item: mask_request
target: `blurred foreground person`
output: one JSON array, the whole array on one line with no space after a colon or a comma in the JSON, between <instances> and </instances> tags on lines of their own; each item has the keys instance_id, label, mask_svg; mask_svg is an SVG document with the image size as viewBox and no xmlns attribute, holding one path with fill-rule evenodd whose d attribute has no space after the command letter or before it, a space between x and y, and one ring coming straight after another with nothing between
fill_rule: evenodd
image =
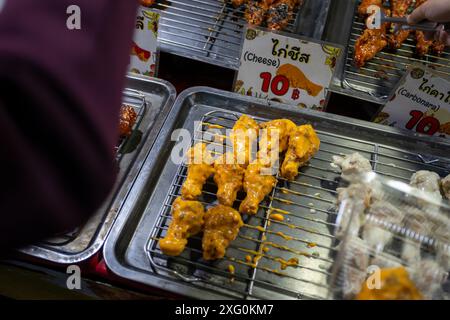
<instances>
[{"instance_id":1,"label":"blurred foreground person","mask_svg":"<svg viewBox=\"0 0 450 320\"><path fill-rule=\"evenodd\" d=\"M63 232L82 224L102 204L112 187L115 178L114 147L117 141L119 112L137 5L135 0L6 0L0 12L0 143L1 147L0 238L0 256L5 255L5 250L28 244L59 232ZM81 9L81 30L68 28L67 21L72 14L66 12L73 4Z\"/></svg>"}]
</instances>

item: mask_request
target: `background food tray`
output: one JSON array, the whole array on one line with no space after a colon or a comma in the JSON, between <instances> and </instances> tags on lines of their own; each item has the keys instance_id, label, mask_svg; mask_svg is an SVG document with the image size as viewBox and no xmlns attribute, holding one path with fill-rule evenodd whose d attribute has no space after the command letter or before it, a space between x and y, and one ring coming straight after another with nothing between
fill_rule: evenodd
<instances>
[{"instance_id":1,"label":"background food tray","mask_svg":"<svg viewBox=\"0 0 450 320\"><path fill-rule=\"evenodd\" d=\"M162 0L153 9L161 14L158 37L161 49L166 52L233 69L238 69L241 42L245 22L242 9L236 9L226 0L193 0L189 1L179 0ZM321 38L328 13L328 7L331 0L305 0L304 4L293 18L285 31L318 39Z\"/></svg>"},{"instance_id":2,"label":"background food tray","mask_svg":"<svg viewBox=\"0 0 450 320\"><path fill-rule=\"evenodd\" d=\"M355 43L365 29L365 20L358 15L357 10L360 0L349 0L347 1L339 1L339 7L332 13L340 18L335 18L329 22L328 33L327 38L345 45L347 48L345 60L341 69L337 73L337 81L335 81L333 90L346 94L381 104L385 104L394 87L405 73L408 67L414 63L422 63L433 69L439 74L445 78L450 76L450 51L447 46L444 53L440 56L430 53L420 58L415 52L415 40L412 33L399 49L395 50L386 48L377 54L375 58L369 61L361 68L354 67L354 58ZM340 33L335 31L340 29Z\"/></svg>"},{"instance_id":3,"label":"background food tray","mask_svg":"<svg viewBox=\"0 0 450 320\"><path fill-rule=\"evenodd\" d=\"M132 134L129 138L119 142L117 148L117 160L119 167L119 171L115 187L108 198L94 216L81 228L23 249L21 251L27 254L56 263L72 263L79 262L88 258L97 252L103 244L114 220L121 204L136 176L137 172L131 168L135 160L138 165L143 159L138 156L141 151L145 154L151 147L167 115L175 100L176 92L170 83L161 80L129 75L127 78L127 82L123 97L123 103L133 106L138 114L138 118Z\"/></svg>"},{"instance_id":4,"label":"background food tray","mask_svg":"<svg viewBox=\"0 0 450 320\"><path fill-rule=\"evenodd\" d=\"M335 190L339 183L339 173L330 164L333 155L359 152L371 160L376 171L384 175L406 181L414 171L425 168L436 171L443 176L450 171L450 160L446 151L450 146L446 140L415 136L407 132L341 117L296 108L243 96L208 88L199 87L187 90L180 95L146 159L105 244L104 255L108 267L119 276L195 298L327 298L330 274L335 255L333 232L335 220ZM169 222L171 203L178 194L187 169L170 161L170 154L175 142L171 141L172 130L185 127L192 133L204 129L205 124L194 128L194 121L203 121L208 126L218 124L229 128L238 116L243 113L251 115L259 121L278 118L289 118L299 124L309 122L317 129L322 142L320 150L307 166L303 168L297 180L288 184L280 178L274 193L263 202L257 216L245 219L246 226L242 227L238 239L231 244L225 259L208 264L201 259L201 249L198 237L190 241L188 249L179 258L169 258L161 254L155 240L163 234ZM245 256L259 250L264 234L272 244L260 259L256 268L246 264ZM209 205L215 200L213 183L209 181L201 200ZM268 213L270 209L286 214L286 220L282 223L272 221L268 227ZM293 257L299 258L299 266L280 270L279 257L287 260ZM232 278L227 269L230 264L235 265L236 273ZM287 242L278 232L294 237ZM434 160L432 164L424 164L429 161Z\"/></svg>"}]
</instances>

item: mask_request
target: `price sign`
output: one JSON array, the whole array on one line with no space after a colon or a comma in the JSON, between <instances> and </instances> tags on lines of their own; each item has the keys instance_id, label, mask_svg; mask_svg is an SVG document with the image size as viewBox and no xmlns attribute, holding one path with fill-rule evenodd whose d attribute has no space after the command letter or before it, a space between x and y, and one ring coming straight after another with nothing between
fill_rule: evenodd
<instances>
[{"instance_id":1,"label":"price sign","mask_svg":"<svg viewBox=\"0 0 450 320\"><path fill-rule=\"evenodd\" d=\"M406 75L401 79L390 100L376 117L375 122L387 125L406 129L431 136L438 136L446 138L450 138L450 82L443 78L432 70L420 65L413 65L409 69Z\"/></svg>"},{"instance_id":2,"label":"price sign","mask_svg":"<svg viewBox=\"0 0 450 320\"><path fill-rule=\"evenodd\" d=\"M150 76L155 76L156 72L157 60L158 54L157 50L158 46L158 34L159 14L151 11L143 7L139 7L138 14L136 20L136 27L131 50L131 59L129 68L130 72Z\"/></svg>"},{"instance_id":3,"label":"price sign","mask_svg":"<svg viewBox=\"0 0 450 320\"><path fill-rule=\"evenodd\" d=\"M326 105L329 86L343 49L335 45L327 44L284 35L280 33L274 33L258 28L249 27L244 31L245 39L243 43L239 68L234 85L234 91L243 94L265 99L269 99L302 107L323 110Z\"/></svg>"}]
</instances>

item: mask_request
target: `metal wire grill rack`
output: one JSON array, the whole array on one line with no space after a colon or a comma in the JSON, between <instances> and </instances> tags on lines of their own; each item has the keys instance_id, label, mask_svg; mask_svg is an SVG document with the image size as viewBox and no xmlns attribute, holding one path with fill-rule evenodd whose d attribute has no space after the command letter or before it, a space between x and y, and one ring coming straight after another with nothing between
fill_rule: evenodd
<instances>
[{"instance_id":1,"label":"metal wire grill rack","mask_svg":"<svg viewBox=\"0 0 450 320\"><path fill-rule=\"evenodd\" d=\"M366 28L364 19L359 16L356 9L359 1L355 7L354 17L349 38L348 48L343 77L343 87L364 93L368 93L372 98L381 102L385 101L391 93L392 89L404 74L408 67L414 63L422 63L433 69L439 74L445 77L450 77L450 52L448 48L442 55L438 56L430 53L420 58L415 52L416 43L412 33L409 37L398 50L393 50L386 48L377 54L375 58L367 62L365 66L359 69L354 66L354 60L355 44L358 39Z\"/></svg>"},{"instance_id":2,"label":"metal wire grill rack","mask_svg":"<svg viewBox=\"0 0 450 320\"><path fill-rule=\"evenodd\" d=\"M337 135L323 130L317 130L321 141L321 148L311 161L303 167L297 180L289 182L277 175L277 184L272 193L261 204L257 216L244 217L244 225L241 229L237 238L230 246L224 259L212 263L204 261L201 257L201 237L197 236L192 238L180 257L168 257L162 254L158 246L158 240L164 236L171 220L171 207L175 198L180 195L181 187L187 175L187 167L181 164L178 169L150 236L146 249L150 261L155 271L170 277L177 281L183 281L219 292L231 292L238 298L309 298L318 299L327 298L329 293L329 279L336 252L337 241L334 237L334 229L336 217L336 188L340 182L340 173L330 165L333 155L342 155L358 152L370 159L374 170L382 175L406 181L416 170L425 169L431 170L443 175L450 171L450 163L440 159L432 159L403 150ZM193 143L202 142L210 143L208 128L230 129L240 115L224 111L214 111L204 115L199 126L195 131ZM200 201L207 207L217 204L215 193L218 189L210 179L204 187ZM270 213L277 213L283 215L285 219L281 222L272 218ZM231 275L227 269L230 264L235 267L235 272ZM244 195L239 193L237 204L243 199ZM267 119L254 118L258 121L267 121ZM225 136L225 132L214 135Z\"/></svg>"},{"instance_id":3,"label":"metal wire grill rack","mask_svg":"<svg viewBox=\"0 0 450 320\"><path fill-rule=\"evenodd\" d=\"M116 160L119 165L125 153L129 152L133 149L132 145L138 129L145 114L147 102L146 103L145 96L141 92L127 88L124 90L123 97L123 103L132 107L133 107L137 115L136 123L134 125L132 129L132 134L128 137L124 138L120 138L118 144L115 148L116 152ZM76 229L53 238L41 242L44 245L58 247L64 246L73 241L78 237L81 231L80 227Z\"/></svg>"},{"instance_id":4,"label":"metal wire grill rack","mask_svg":"<svg viewBox=\"0 0 450 320\"><path fill-rule=\"evenodd\" d=\"M168 52L176 54L181 53L185 56L210 63L234 69L239 68L239 57L243 30L246 23L244 16L245 8L234 8L228 0L193 0L189 1L175 0L169 1L162 1L156 5L156 9L161 15L159 27L159 40L163 49ZM284 31L293 33L298 15L297 11Z\"/></svg>"}]
</instances>

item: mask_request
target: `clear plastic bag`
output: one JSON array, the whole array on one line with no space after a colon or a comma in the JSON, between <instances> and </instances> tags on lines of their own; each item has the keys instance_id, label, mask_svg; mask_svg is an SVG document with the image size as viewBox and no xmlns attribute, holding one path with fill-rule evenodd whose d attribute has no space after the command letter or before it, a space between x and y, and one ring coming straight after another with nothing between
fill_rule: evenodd
<instances>
[{"instance_id":1,"label":"clear plastic bag","mask_svg":"<svg viewBox=\"0 0 450 320\"><path fill-rule=\"evenodd\" d=\"M384 178L370 171L370 173L352 177L348 188L340 190L339 208L336 236L340 241L339 248L331 278L331 298L338 299L450 299L450 281L448 281L448 272L450 268L450 207L447 201L441 200L433 194L414 188L407 184L397 181Z\"/></svg>"}]
</instances>

